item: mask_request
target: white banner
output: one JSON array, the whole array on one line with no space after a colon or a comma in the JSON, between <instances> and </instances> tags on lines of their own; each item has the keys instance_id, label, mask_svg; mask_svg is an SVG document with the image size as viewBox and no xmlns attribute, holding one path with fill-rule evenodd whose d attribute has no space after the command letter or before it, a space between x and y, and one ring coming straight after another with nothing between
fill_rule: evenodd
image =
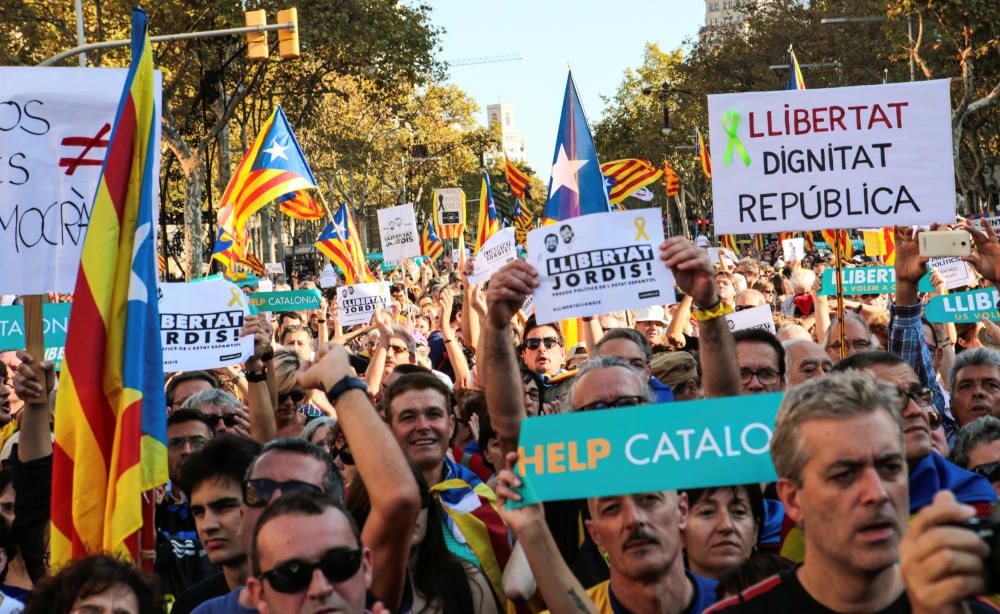
<instances>
[{"instance_id":1,"label":"white banner","mask_svg":"<svg viewBox=\"0 0 1000 614\"><path fill-rule=\"evenodd\" d=\"M327 263L321 271L320 276L319 284L321 288L329 288L336 287L339 283L339 278L331 263Z\"/></svg>"},{"instance_id":2,"label":"white banner","mask_svg":"<svg viewBox=\"0 0 1000 614\"><path fill-rule=\"evenodd\" d=\"M284 268L283 263L279 262L274 262L272 263L265 263L265 269L268 273L276 275L284 275Z\"/></svg>"},{"instance_id":3,"label":"white banner","mask_svg":"<svg viewBox=\"0 0 1000 614\"><path fill-rule=\"evenodd\" d=\"M341 326L350 326L370 323L374 314L376 304L380 304L384 309L388 309L391 299L388 282L370 282L345 286L341 286L337 291L339 318Z\"/></svg>"},{"instance_id":4,"label":"white banner","mask_svg":"<svg viewBox=\"0 0 1000 614\"><path fill-rule=\"evenodd\" d=\"M659 259L658 249L664 238L659 209L641 209L630 211L591 214L569 219L531 231L527 235L529 261L539 272L539 285L533 292L538 322L553 322L569 318L591 316L620 310L675 303L674 281L671 273Z\"/></svg>"},{"instance_id":5,"label":"white banner","mask_svg":"<svg viewBox=\"0 0 1000 614\"><path fill-rule=\"evenodd\" d=\"M464 223L464 211L465 199L464 192L459 188L440 188L434 191L436 219L439 230L439 232L446 227L453 226L458 226Z\"/></svg>"},{"instance_id":6,"label":"white banner","mask_svg":"<svg viewBox=\"0 0 1000 614\"><path fill-rule=\"evenodd\" d=\"M73 293L85 235L92 214L95 195L127 69L48 67L0 67L0 81L3 91L0 95L0 262L4 262L4 274L0 279L0 293L41 294L49 292ZM159 178L160 152L160 103L161 73L155 72L156 114L151 177ZM158 181L154 180L153 219L158 219Z\"/></svg>"},{"instance_id":7,"label":"white banner","mask_svg":"<svg viewBox=\"0 0 1000 614\"><path fill-rule=\"evenodd\" d=\"M756 233L954 222L956 197L954 186L949 79L932 81L796 91L757 92L708 96L712 163L712 184L716 233Z\"/></svg>"},{"instance_id":8,"label":"white banner","mask_svg":"<svg viewBox=\"0 0 1000 614\"><path fill-rule=\"evenodd\" d=\"M517 259L517 252L515 232L511 226L502 229L489 238L475 255L474 270L469 277L469 282L475 284L487 281L496 272L509 262Z\"/></svg>"},{"instance_id":9,"label":"white banner","mask_svg":"<svg viewBox=\"0 0 1000 614\"><path fill-rule=\"evenodd\" d=\"M408 203L400 206L377 210L381 242L384 262L399 262L406 258L417 257L421 256L419 237L412 204Z\"/></svg>"},{"instance_id":10,"label":"white banner","mask_svg":"<svg viewBox=\"0 0 1000 614\"><path fill-rule=\"evenodd\" d=\"M796 260L801 261L801 260L805 254L804 238L798 237L796 238L786 239L782 241L782 245L784 260L787 263Z\"/></svg>"},{"instance_id":11,"label":"white banner","mask_svg":"<svg viewBox=\"0 0 1000 614\"><path fill-rule=\"evenodd\" d=\"M772 310L768 305L763 305L727 314L726 317L731 332L748 329L762 329L774 334L776 333Z\"/></svg>"},{"instance_id":12,"label":"white banner","mask_svg":"<svg viewBox=\"0 0 1000 614\"><path fill-rule=\"evenodd\" d=\"M241 290L233 283L223 280L212 280L198 283L160 283L159 309L165 371L185 371L210 369L243 363L253 354L253 336L238 337L248 310L247 301Z\"/></svg>"},{"instance_id":13,"label":"white banner","mask_svg":"<svg viewBox=\"0 0 1000 614\"><path fill-rule=\"evenodd\" d=\"M928 261L928 266L934 268L944 277L945 283L945 289L950 290L969 285L972 281L972 274L967 263L959 258L950 257L946 258L933 258Z\"/></svg>"}]
</instances>

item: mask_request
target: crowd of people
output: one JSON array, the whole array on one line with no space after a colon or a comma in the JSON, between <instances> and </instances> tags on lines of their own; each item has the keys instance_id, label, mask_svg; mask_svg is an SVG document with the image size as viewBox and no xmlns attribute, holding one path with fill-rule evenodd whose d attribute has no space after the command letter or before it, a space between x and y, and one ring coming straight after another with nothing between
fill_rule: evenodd
<instances>
[{"instance_id":1,"label":"crowd of people","mask_svg":"<svg viewBox=\"0 0 1000 614\"><path fill-rule=\"evenodd\" d=\"M947 291L937 274L934 293L919 293L918 282L929 271L912 230L896 229L894 294L847 297L841 324L835 298L818 291L829 254L812 252L799 261L783 262L772 251L754 252L732 263L710 261L707 251L684 237L668 238L658 258L675 276L678 303L581 318L571 340L560 323L539 322L522 308L538 284L538 272L522 260L509 263L484 285L467 282L471 262L401 267L389 274L392 302L363 326L341 327L332 288L316 311L247 315L241 334L254 336L254 355L239 367L166 374L168 483L156 496L154 574L99 552L59 569L49 569L47 551L51 485L54 366L24 352L3 353L0 430L0 613L138 613L443 612L999 612L1000 553L983 526L1000 519L1000 327L992 321L939 325L922 317L928 298ZM686 401L784 391L769 448L778 481L507 506L522 499L522 483L515 470L521 425L532 416L648 405L655 412L684 411ZM969 261L979 287L1000 283L1000 243L993 231L964 224L976 243ZM725 315L764 304L772 308L776 334L761 328L731 331ZM316 276L304 275L274 288L316 288ZM48 403L32 401L47 389Z\"/></svg>"}]
</instances>

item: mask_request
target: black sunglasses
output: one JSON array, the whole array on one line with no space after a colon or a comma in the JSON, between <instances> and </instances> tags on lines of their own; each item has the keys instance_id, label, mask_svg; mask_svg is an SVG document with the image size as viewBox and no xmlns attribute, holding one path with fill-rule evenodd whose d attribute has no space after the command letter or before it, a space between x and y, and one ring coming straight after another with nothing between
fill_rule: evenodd
<instances>
[{"instance_id":1,"label":"black sunglasses","mask_svg":"<svg viewBox=\"0 0 1000 614\"><path fill-rule=\"evenodd\" d=\"M301 390L293 390L285 393L279 393L278 398L278 404L280 405L284 403L284 401L290 398L294 404L299 404L306 398L306 392Z\"/></svg>"},{"instance_id":2,"label":"black sunglasses","mask_svg":"<svg viewBox=\"0 0 1000 614\"><path fill-rule=\"evenodd\" d=\"M993 462L979 465L970 469L975 473L984 477L989 481L992 482L1000 481L1000 462Z\"/></svg>"},{"instance_id":3,"label":"black sunglasses","mask_svg":"<svg viewBox=\"0 0 1000 614\"><path fill-rule=\"evenodd\" d=\"M220 422L227 427L233 427L237 425L237 419L236 414L228 414L223 416L211 414L205 416L206 420L213 429L217 429Z\"/></svg>"},{"instance_id":4,"label":"black sunglasses","mask_svg":"<svg viewBox=\"0 0 1000 614\"><path fill-rule=\"evenodd\" d=\"M278 481L267 479L251 479L243 483L243 501L246 506L256 508L265 507L273 497L275 491L280 490L283 494L298 491L306 491L315 496L323 496L323 490L315 485L295 480L283 481Z\"/></svg>"},{"instance_id":5,"label":"black sunglasses","mask_svg":"<svg viewBox=\"0 0 1000 614\"><path fill-rule=\"evenodd\" d=\"M558 339L555 337L545 337L543 338L533 338L525 340L525 347L530 350L536 350L543 344L546 349L550 349L554 346L558 344Z\"/></svg>"},{"instance_id":6,"label":"black sunglasses","mask_svg":"<svg viewBox=\"0 0 1000 614\"><path fill-rule=\"evenodd\" d=\"M316 569L320 569L328 581L332 583L343 582L356 574L361 566L362 556L362 551L358 549L335 548L328 551L316 562L292 561L260 574L260 578L267 581L275 591L282 593L297 593L305 590L311 582Z\"/></svg>"}]
</instances>

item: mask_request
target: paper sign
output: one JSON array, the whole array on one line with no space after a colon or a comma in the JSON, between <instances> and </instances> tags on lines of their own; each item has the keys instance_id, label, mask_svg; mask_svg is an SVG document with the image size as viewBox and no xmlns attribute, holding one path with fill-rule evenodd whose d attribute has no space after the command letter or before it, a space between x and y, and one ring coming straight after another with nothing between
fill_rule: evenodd
<instances>
[{"instance_id":1,"label":"paper sign","mask_svg":"<svg viewBox=\"0 0 1000 614\"><path fill-rule=\"evenodd\" d=\"M945 295L932 297L925 307L924 312L926 319L930 322L951 322L956 323L980 321L983 316L995 321L1000 321L1000 315L997 310L997 305L1000 295L995 288L986 288Z\"/></svg>"},{"instance_id":2,"label":"paper sign","mask_svg":"<svg viewBox=\"0 0 1000 614\"><path fill-rule=\"evenodd\" d=\"M749 483L772 482L776 478L769 452L774 420L783 394L766 394L692 401L679 405L657 405L554 414L526 419L521 427L517 471L524 481L522 502L507 504L517 507L541 501L562 500Z\"/></svg>"},{"instance_id":3,"label":"paper sign","mask_svg":"<svg viewBox=\"0 0 1000 614\"><path fill-rule=\"evenodd\" d=\"M264 278L259 281L257 288L258 292L269 292L273 291L273 282L268 278Z\"/></svg>"},{"instance_id":4,"label":"paper sign","mask_svg":"<svg viewBox=\"0 0 1000 614\"><path fill-rule=\"evenodd\" d=\"M272 263L265 263L265 269L268 273L276 275L284 275L284 268L283 263L279 262L274 262Z\"/></svg>"},{"instance_id":5,"label":"paper sign","mask_svg":"<svg viewBox=\"0 0 1000 614\"><path fill-rule=\"evenodd\" d=\"M991 226L995 233L1000 234L1000 216L993 216L995 217L980 218L972 221L977 225L979 229L983 230L985 226L983 224L987 223Z\"/></svg>"},{"instance_id":6,"label":"paper sign","mask_svg":"<svg viewBox=\"0 0 1000 614\"><path fill-rule=\"evenodd\" d=\"M61 367L68 328L71 303L44 303L43 308L43 331L45 350L44 360L50 360L56 362L56 370ZM25 349L25 341L22 305L0 307L0 351Z\"/></svg>"},{"instance_id":7,"label":"paper sign","mask_svg":"<svg viewBox=\"0 0 1000 614\"><path fill-rule=\"evenodd\" d=\"M717 234L818 230L953 222L955 218L954 168L948 163L953 159L951 105L948 79L930 81L796 91L793 96L784 91L712 95L708 97L712 172L712 191L715 227Z\"/></svg>"},{"instance_id":8,"label":"paper sign","mask_svg":"<svg viewBox=\"0 0 1000 614\"><path fill-rule=\"evenodd\" d=\"M4 85L0 99L0 262L4 262L4 274L0 279L0 293L40 294L51 292L73 293L84 240L93 210L95 195L115 116L127 73L127 69L47 67L0 67L0 82ZM159 176L160 152L160 103L161 73L157 72L154 80L156 115L151 121L154 130L150 174L155 178ZM158 182L153 181L153 206L159 203Z\"/></svg>"},{"instance_id":9,"label":"paper sign","mask_svg":"<svg viewBox=\"0 0 1000 614\"><path fill-rule=\"evenodd\" d=\"M534 299L532 294L529 294L524 301L520 309L525 314L529 316L533 314L534 304Z\"/></svg>"},{"instance_id":10,"label":"paper sign","mask_svg":"<svg viewBox=\"0 0 1000 614\"><path fill-rule=\"evenodd\" d=\"M738 262L738 260L734 253L728 248L708 247L707 249L709 258L713 265L719 264L721 258L725 262L727 266L735 267Z\"/></svg>"},{"instance_id":11,"label":"paper sign","mask_svg":"<svg viewBox=\"0 0 1000 614\"><path fill-rule=\"evenodd\" d=\"M735 332L740 330L753 329L762 329L776 335L776 329L771 308L767 305L763 305L734 312L725 316L729 325L730 331Z\"/></svg>"},{"instance_id":12,"label":"paper sign","mask_svg":"<svg viewBox=\"0 0 1000 614\"><path fill-rule=\"evenodd\" d=\"M405 204L400 206L377 210L379 229L384 260L391 262L399 262L406 258L420 256L421 254L418 232L412 204Z\"/></svg>"},{"instance_id":13,"label":"paper sign","mask_svg":"<svg viewBox=\"0 0 1000 614\"><path fill-rule=\"evenodd\" d=\"M252 313L263 311L270 312L310 310L319 308L321 296L318 290L312 289L273 292L257 292L250 294L248 301Z\"/></svg>"},{"instance_id":14,"label":"paper sign","mask_svg":"<svg viewBox=\"0 0 1000 614\"><path fill-rule=\"evenodd\" d=\"M185 371L210 369L242 363L253 354L253 335L238 337L248 310L246 298L236 284L223 280L213 280L197 284L177 283L159 283L161 293L159 307L165 371Z\"/></svg>"},{"instance_id":15,"label":"paper sign","mask_svg":"<svg viewBox=\"0 0 1000 614\"><path fill-rule=\"evenodd\" d=\"M786 239L782 241L782 247L785 262L790 262L794 260L801 261L805 253L804 238L798 237L796 238Z\"/></svg>"},{"instance_id":16,"label":"paper sign","mask_svg":"<svg viewBox=\"0 0 1000 614\"><path fill-rule=\"evenodd\" d=\"M391 300L389 282L371 282L338 287L337 293L340 325L345 326L351 326L359 324L367 324L371 321L375 311L375 305L378 304L387 310Z\"/></svg>"},{"instance_id":17,"label":"paper sign","mask_svg":"<svg viewBox=\"0 0 1000 614\"><path fill-rule=\"evenodd\" d=\"M641 209L586 215L569 219L531 231L527 235L529 261L539 273L539 286L533 291L538 322L554 322L569 318L591 316L620 310L675 303L674 280L668 268L658 260L658 249L664 238L659 209Z\"/></svg>"},{"instance_id":18,"label":"paper sign","mask_svg":"<svg viewBox=\"0 0 1000 614\"><path fill-rule=\"evenodd\" d=\"M444 229L447 227L457 227L464 224L465 195L461 188L441 188L434 191L436 219L439 229Z\"/></svg>"},{"instance_id":19,"label":"paper sign","mask_svg":"<svg viewBox=\"0 0 1000 614\"><path fill-rule=\"evenodd\" d=\"M928 266L937 270L943 277L945 281L945 289L950 290L961 287L967 286L973 281L972 273L967 263L959 258L949 257L947 258L933 258L929 260Z\"/></svg>"},{"instance_id":20,"label":"paper sign","mask_svg":"<svg viewBox=\"0 0 1000 614\"><path fill-rule=\"evenodd\" d=\"M874 267L850 267L842 269L843 273L843 295L880 294L890 294L895 292L896 284L895 268L891 266L878 266ZM836 295L835 269L824 269L819 296ZM935 288L931 285L928 273L920 281L918 285L918 292L933 292Z\"/></svg>"},{"instance_id":21,"label":"paper sign","mask_svg":"<svg viewBox=\"0 0 1000 614\"><path fill-rule=\"evenodd\" d=\"M328 263L322 268L319 283L320 287L327 288L336 287L340 281L332 265Z\"/></svg>"},{"instance_id":22,"label":"paper sign","mask_svg":"<svg viewBox=\"0 0 1000 614\"><path fill-rule=\"evenodd\" d=\"M476 284L489 280L492 275L508 263L517 259L517 253L515 232L513 227L507 227L497 232L484 243L475 256L473 273L469 277L469 283Z\"/></svg>"}]
</instances>

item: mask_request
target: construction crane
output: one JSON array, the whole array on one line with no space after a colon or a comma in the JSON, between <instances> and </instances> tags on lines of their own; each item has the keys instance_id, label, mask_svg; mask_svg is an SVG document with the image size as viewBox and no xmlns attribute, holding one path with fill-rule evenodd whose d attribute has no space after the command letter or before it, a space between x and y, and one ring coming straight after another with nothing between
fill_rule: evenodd
<instances>
[{"instance_id":1,"label":"construction crane","mask_svg":"<svg viewBox=\"0 0 1000 614\"><path fill-rule=\"evenodd\" d=\"M485 56L465 58L453 61L447 61L448 67L458 67L483 64L497 63L504 62L519 61L523 59L520 54L515 53L511 54L490 56Z\"/></svg>"}]
</instances>

